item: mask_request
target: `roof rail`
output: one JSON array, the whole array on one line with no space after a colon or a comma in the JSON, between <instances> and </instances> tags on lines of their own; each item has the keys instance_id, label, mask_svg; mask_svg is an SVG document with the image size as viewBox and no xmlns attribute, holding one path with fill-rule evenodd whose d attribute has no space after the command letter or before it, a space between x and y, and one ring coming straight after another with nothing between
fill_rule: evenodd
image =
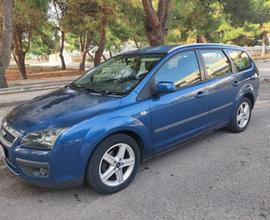
<instances>
[{"instance_id":1,"label":"roof rail","mask_svg":"<svg viewBox=\"0 0 270 220\"><path fill-rule=\"evenodd\" d=\"M175 51L175 50L189 46L195 46L199 45L198 46L202 45L209 46L233 46L235 45L231 45L220 43L193 43L191 44L185 44L177 46L169 50L168 53Z\"/></svg>"}]
</instances>

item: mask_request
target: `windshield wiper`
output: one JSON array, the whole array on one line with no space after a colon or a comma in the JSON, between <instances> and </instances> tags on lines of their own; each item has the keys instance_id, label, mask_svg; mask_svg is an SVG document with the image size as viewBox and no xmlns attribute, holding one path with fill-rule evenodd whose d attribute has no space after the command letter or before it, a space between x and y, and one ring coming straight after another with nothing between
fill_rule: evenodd
<instances>
[{"instance_id":1,"label":"windshield wiper","mask_svg":"<svg viewBox=\"0 0 270 220\"><path fill-rule=\"evenodd\" d=\"M93 93L101 94L99 92L95 90L88 87L78 85L74 84L70 84L70 86L80 89L86 91Z\"/></svg>"},{"instance_id":2,"label":"windshield wiper","mask_svg":"<svg viewBox=\"0 0 270 220\"><path fill-rule=\"evenodd\" d=\"M107 90L98 90L97 92L103 95L111 95L118 96L122 96L122 95L116 92L111 91Z\"/></svg>"},{"instance_id":3,"label":"windshield wiper","mask_svg":"<svg viewBox=\"0 0 270 220\"><path fill-rule=\"evenodd\" d=\"M91 88L87 87L74 84L71 84L71 86L82 90L87 91L91 93L94 93L99 94L103 96L114 95L118 96L122 96L122 95L116 92L111 91L103 89L104 90L95 90Z\"/></svg>"}]
</instances>

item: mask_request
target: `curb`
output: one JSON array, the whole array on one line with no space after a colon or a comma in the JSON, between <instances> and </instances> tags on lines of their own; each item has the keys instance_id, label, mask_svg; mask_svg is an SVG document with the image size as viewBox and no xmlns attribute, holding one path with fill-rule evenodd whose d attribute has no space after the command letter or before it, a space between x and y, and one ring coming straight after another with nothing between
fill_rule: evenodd
<instances>
[{"instance_id":1,"label":"curb","mask_svg":"<svg viewBox=\"0 0 270 220\"><path fill-rule=\"evenodd\" d=\"M30 100L24 100L22 101L17 101L10 103L1 103L0 105L0 109L3 108L7 107L11 107L14 106L14 107L18 105L22 104Z\"/></svg>"},{"instance_id":2,"label":"curb","mask_svg":"<svg viewBox=\"0 0 270 220\"><path fill-rule=\"evenodd\" d=\"M29 92L43 90L55 89L60 88L70 83L72 81L67 81L64 83L58 83L42 85L38 84L38 85L25 86L17 87L12 87L5 89L0 89L0 96L3 95L12 94L16 93Z\"/></svg>"}]
</instances>

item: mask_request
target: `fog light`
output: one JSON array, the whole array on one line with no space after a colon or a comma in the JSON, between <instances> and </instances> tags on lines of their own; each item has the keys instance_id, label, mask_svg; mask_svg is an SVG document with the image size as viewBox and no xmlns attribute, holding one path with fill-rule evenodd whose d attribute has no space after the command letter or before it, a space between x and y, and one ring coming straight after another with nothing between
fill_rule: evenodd
<instances>
[{"instance_id":1,"label":"fog light","mask_svg":"<svg viewBox=\"0 0 270 220\"><path fill-rule=\"evenodd\" d=\"M31 161L20 159L17 158L16 161L23 173L28 176L43 177L48 177L49 175L49 164L45 162L41 162Z\"/></svg>"},{"instance_id":2,"label":"fog light","mask_svg":"<svg viewBox=\"0 0 270 220\"><path fill-rule=\"evenodd\" d=\"M48 169L42 168L40 168L39 172L41 177L42 175L44 177L48 176Z\"/></svg>"}]
</instances>

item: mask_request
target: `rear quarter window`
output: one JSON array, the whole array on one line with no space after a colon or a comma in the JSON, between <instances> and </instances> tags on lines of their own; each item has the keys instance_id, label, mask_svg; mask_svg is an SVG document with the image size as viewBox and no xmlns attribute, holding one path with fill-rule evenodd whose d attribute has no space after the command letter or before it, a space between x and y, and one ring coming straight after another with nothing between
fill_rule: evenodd
<instances>
[{"instance_id":1,"label":"rear quarter window","mask_svg":"<svg viewBox=\"0 0 270 220\"><path fill-rule=\"evenodd\" d=\"M251 66L251 60L247 53L245 51L235 50L226 50L227 53L234 63L236 67L238 72L246 70L250 68Z\"/></svg>"}]
</instances>

